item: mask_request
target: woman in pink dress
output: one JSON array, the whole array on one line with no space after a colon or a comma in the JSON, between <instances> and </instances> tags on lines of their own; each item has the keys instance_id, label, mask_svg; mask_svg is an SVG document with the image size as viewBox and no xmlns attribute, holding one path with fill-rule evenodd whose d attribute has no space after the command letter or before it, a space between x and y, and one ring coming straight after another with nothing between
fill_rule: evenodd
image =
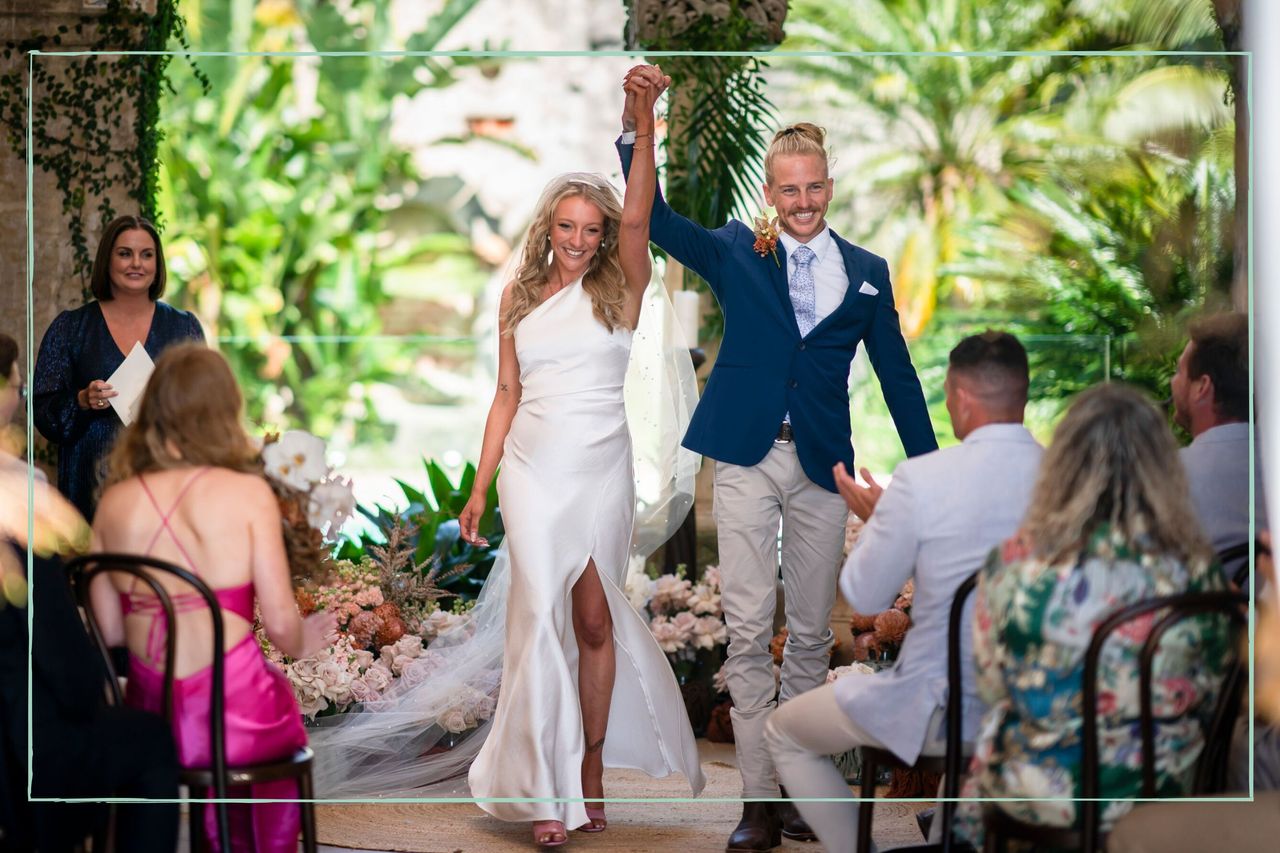
<instances>
[{"instance_id":1,"label":"woman in pink dress","mask_svg":"<svg viewBox=\"0 0 1280 853\"><path fill-rule=\"evenodd\" d=\"M200 345L179 345L162 354L136 408L134 420L111 455L107 483L94 520L96 550L149 555L187 568L213 589L221 605L224 626L226 749L230 765L264 762L290 755L307 741L291 688L283 674L264 658L252 630L255 600L268 637L285 655L304 659L322 649L334 634L335 618L324 612L302 619L295 605L278 506L256 460L258 453L242 426L243 399L224 357ZM209 719L212 643L211 615L202 598L181 581L166 575L158 578L174 600L177 625L169 625L150 588L130 575L114 574L91 589L94 610L110 645L127 645L130 652L126 704L158 713L162 704L165 632L177 634L172 725L182 766L210 766ZM231 804L231 844L233 851L295 851L300 811L295 803ZM286 781L227 791L230 797L295 798L296 785ZM206 809L205 831L216 851L215 809Z\"/></svg>"}]
</instances>

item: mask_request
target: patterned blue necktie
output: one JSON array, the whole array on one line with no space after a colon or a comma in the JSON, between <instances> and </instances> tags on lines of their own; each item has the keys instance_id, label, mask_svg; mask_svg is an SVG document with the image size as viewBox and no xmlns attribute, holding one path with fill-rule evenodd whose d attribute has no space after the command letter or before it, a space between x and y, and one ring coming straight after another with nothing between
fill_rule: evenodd
<instances>
[{"instance_id":1,"label":"patterned blue necktie","mask_svg":"<svg viewBox=\"0 0 1280 853\"><path fill-rule=\"evenodd\" d=\"M816 324L816 306L815 283L811 266L817 255L807 246L801 245L792 254L795 264L795 270L789 281L789 293L798 326L802 337L808 334Z\"/></svg>"}]
</instances>

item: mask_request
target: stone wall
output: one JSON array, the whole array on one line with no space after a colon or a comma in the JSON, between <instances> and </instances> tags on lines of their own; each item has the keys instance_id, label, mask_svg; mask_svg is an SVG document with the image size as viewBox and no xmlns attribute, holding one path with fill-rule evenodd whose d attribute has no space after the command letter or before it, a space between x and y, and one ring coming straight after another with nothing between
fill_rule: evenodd
<instances>
[{"instance_id":1,"label":"stone wall","mask_svg":"<svg viewBox=\"0 0 1280 853\"><path fill-rule=\"evenodd\" d=\"M0 220L7 224L0 231L0 331L17 338L25 356L28 347L36 348L51 320L62 310L82 304L83 283L75 274L67 223L61 211L61 195L52 176L35 169L33 182L34 242L35 261L32 304L28 304L26 290L27 239L26 218L26 161L8 140L7 133L0 137ZM69 27L58 50L85 49L93 36L92 28L78 38L72 29L82 15L94 15L101 4L92 0L0 0L0 44L56 32L59 25ZM91 196L86 199L86 231L92 251L102 224L96 213L99 199ZM26 77L27 57L15 53L8 61L0 57L0 74L21 68ZM124 212L135 206L122 187L115 188L110 197L114 209ZM67 57L36 57L36 61L53 68L82 60ZM31 341L26 340L26 320L29 309L33 313L34 335ZM132 120L125 116L125 133L131 134ZM130 144L131 139L119 139L121 148Z\"/></svg>"}]
</instances>

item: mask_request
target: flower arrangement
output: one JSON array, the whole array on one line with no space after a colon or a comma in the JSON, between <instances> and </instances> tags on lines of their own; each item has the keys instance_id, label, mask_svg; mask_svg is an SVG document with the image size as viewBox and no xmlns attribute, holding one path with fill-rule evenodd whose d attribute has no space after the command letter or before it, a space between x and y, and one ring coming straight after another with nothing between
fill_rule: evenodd
<instances>
[{"instance_id":1,"label":"flower arrangement","mask_svg":"<svg viewBox=\"0 0 1280 853\"><path fill-rule=\"evenodd\" d=\"M442 657L427 646L439 637L474 630L469 605L457 600L451 610L440 609L440 600L452 597L437 586L450 572L441 572L438 559L418 564L413 558L413 528L399 521L389 529L386 545L370 547L369 553L356 560L329 560L323 577L306 579L294 592L300 612L304 615L320 610L336 613L339 636L335 643L310 659L291 660L272 647L260 624L256 628L262 651L286 673L302 714L309 719L352 711L362 706L374 707L395 684L414 686L445 665ZM492 715L496 702L496 681L489 692L468 688L435 721L450 734L464 732Z\"/></svg>"},{"instance_id":2,"label":"flower arrangement","mask_svg":"<svg viewBox=\"0 0 1280 853\"><path fill-rule=\"evenodd\" d=\"M707 566L697 581L686 578L684 565L679 565L675 574L633 576L628 580L626 591L633 605L648 622L650 631L666 655L680 684L691 723L697 735L706 730L718 693L726 692L721 672L728 640L728 634L721 605L721 576L717 566Z\"/></svg>"},{"instance_id":3,"label":"flower arrangement","mask_svg":"<svg viewBox=\"0 0 1280 853\"><path fill-rule=\"evenodd\" d=\"M627 593L633 604L648 620L650 631L671 662L678 678L685 681L698 669L698 651L715 652L728 643L727 628L721 606L720 573L717 566L707 566L700 580L695 583L685 576L685 570L682 564L675 574L635 577L627 582ZM711 675L718 671L723 655L712 655L715 661Z\"/></svg>"},{"instance_id":4,"label":"flower arrangement","mask_svg":"<svg viewBox=\"0 0 1280 853\"><path fill-rule=\"evenodd\" d=\"M294 580L308 580L324 576L332 566L329 548L325 543L334 541L342 525L356 508L350 480L340 478L325 461L325 442L319 438L302 430L290 430L278 435L269 433L264 439L261 455L263 471L275 494L283 516L286 551Z\"/></svg>"},{"instance_id":5,"label":"flower arrangement","mask_svg":"<svg viewBox=\"0 0 1280 853\"><path fill-rule=\"evenodd\" d=\"M780 235L777 216L770 218L763 214L755 217L753 223L753 232L755 236L753 250L763 258L767 253L772 255L776 265L781 266L777 255L776 246Z\"/></svg>"}]
</instances>

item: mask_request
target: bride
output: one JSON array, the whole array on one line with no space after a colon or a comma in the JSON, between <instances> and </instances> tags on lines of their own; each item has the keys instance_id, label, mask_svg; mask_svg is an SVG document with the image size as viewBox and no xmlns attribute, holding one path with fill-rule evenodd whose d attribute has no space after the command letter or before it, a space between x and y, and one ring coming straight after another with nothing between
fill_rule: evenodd
<instances>
[{"instance_id":1,"label":"bride","mask_svg":"<svg viewBox=\"0 0 1280 853\"><path fill-rule=\"evenodd\" d=\"M565 843L567 826L598 833L606 828L602 774L605 765L636 768L658 777L681 771L696 794L703 782L693 736L672 671L648 629L623 592L635 507L632 445L624 405L624 378L650 272L648 224L654 189L652 114L661 87L638 74L628 88L638 114L650 116L647 159L632 175L621 210L612 187L597 175L571 174L558 177L543 191L515 278L504 291L499 314L500 349L497 388L488 418L473 493L459 520L464 539L481 543L476 529L499 458L504 461L498 487L510 564L502 685L491 730L468 774L472 793L479 798L566 798L567 802L481 802L481 807L502 820L532 820L534 840L544 847Z\"/></svg>"},{"instance_id":2,"label":"bride","mask_svg":"<svg viewBox=\"0 0 1280 853\"><path fill-rule=\"evenodd\" d=\"M488 488L501 461L498 490L506 536L467 626L439 636L394 685L360 711L323 719L311 733L318 796L322 798L464 795L485 798L480 807L502 820L534 822L534 841L547 847L566 843L568 827L596 833L605 829L603 767L636 768L658 778L681 772L695 794L704 786L695 743L678 687L666 658L623 591L629 556L645 555L666 539L690 507L697 457L678 445L697 397L688 350L668 339L677 326L660 283L650 284L648 223L654 188L652 108L666 81L636 75L627 92L649 129L642 128L624 207L604 177L581 173L561 175L543 191L517 268L500 303L498 377L471 497L459 520L463 538L477 544ZM459 742L446 728L454 718L482 721ZM492 720L486 718L499 678L502 682Z\"/></svg>"}]
</instances>

